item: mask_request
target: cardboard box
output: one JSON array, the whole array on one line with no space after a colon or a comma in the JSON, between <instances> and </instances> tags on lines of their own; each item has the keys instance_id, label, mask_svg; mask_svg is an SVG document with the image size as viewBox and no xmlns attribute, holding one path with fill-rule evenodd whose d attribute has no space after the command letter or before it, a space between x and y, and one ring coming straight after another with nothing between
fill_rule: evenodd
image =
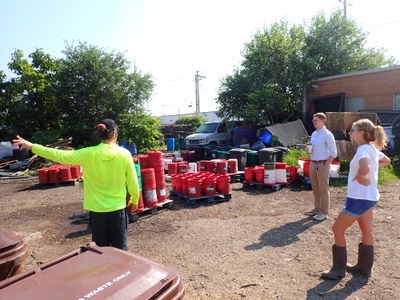
<instances>
[{"instance_id":1,"label":"cardboard box","mask_svg":"<svg viewBox=\"0 0 400 300\"><path fill-rule=\"evenodd\" d=\"M335 140L336 145L337 149L337 157L342 160L346 160L350 161L354 156L356 152L357 148L357 146L354 142L350 141L340 140Z\"/></svg>"},{"instance_id":2,"label":"cardboard box","mask_svg":"<svg viewBox=\"0 0 400 300\"><path fill-rule=\"evenodd\" d=\"M360 119L368 119L372 121L376 125L380 124L379 118L377 114L375 113L352 112L326 112L327 119L326 126L330 131L345 131L349 130L354 122Z\"/></svg>"}]
</instances>

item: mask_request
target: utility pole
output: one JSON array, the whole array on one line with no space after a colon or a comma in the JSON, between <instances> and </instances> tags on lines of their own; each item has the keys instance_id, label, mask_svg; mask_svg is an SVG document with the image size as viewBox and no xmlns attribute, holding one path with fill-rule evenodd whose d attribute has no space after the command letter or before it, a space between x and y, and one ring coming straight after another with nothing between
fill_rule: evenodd
<instances>
[{"instance_id":1,"label":"utility pole","mask_svg":"<svg viewBox=\"0 0 400 300\"><path fill-rule=\"evenodd\" d=\"M343 9L344 13L344 17L347 18L347 6L352 6L352 4L348 4L347 1L348 0L337 0L342 3L343 3L344 7Z\"/></svg>"},{"instance_id":2,"label":"utility pole","mask_svg":"<svg viewBox=\"0 0 400 300\"><path fill-rule=\"evenodd\" d=\"M204 76L199 75L199 71L196 71L195 80L195 91L196 109L196 115L199 115L200 113L200 105L199 88L199 81L203 78L207 78Z\"/></svg>"}]
</instances>

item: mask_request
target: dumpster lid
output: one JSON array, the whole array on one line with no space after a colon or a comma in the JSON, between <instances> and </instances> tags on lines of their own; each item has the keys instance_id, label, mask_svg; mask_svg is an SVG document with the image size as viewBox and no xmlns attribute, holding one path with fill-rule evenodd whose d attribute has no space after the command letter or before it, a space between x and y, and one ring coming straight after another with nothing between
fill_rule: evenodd
<instances>
[{"instance_id":1,"label":"dumpster lid","mask_svg":"<svg viewBox=\"0 0 400 300\"><path fill-rule=\"evenodd\" d=\"M22 240L22 238L18 236L11 231L4 228L0 228L0 253L3 252L7 251L19 244Z\"/></svg>"},{"instance_id":2,"label":"dumpster lid","mask_svg":"<svg viewBox=\"0 0 400 300\"><path fill-rule=\"evenodd\" d=\"M122 250L111 247L99 247L92 243L57 259L44 264L38 269L20 274L0 282L0 299L24 299L28 297L32 299L144 299L161 297L166 300L171 298L178 299L184 294L184 286L177 270L174 266L165 267L147 259Z\"/></svg>"}]
</instances>

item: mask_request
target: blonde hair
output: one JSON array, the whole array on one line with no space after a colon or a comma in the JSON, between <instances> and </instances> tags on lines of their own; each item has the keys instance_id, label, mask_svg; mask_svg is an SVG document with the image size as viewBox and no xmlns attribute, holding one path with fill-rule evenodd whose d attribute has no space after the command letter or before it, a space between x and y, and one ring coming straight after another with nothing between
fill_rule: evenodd
<instances>
[{"instance_id":1,"label":"blonde hair","mask_svg":"<svg viewBox=\"0 0 400 300\"><path fill-rule=\"evenodd\" d=\"M326 121L327 118L325 114L321 112L317 112L319 113L316 113L312 116L315 117L316 117L320 119L321 120Z\"/></svg>"},{"instance_id":2,"label":"blonde hair","mask_svg":"<svg viewBox=\"0 0 400 300\"><path fill-rule=\"evenodd\" d=\"M366 141L371 142L375 145L377 149L381 150L385 148L387 144L388 139L386 134L384 130L381 126L377 125L374 125L372 121L368 119L361 119L353 123L353 127L354 125L359 131L363 131L364 133L363 137Z\"/></svg>"}]
</instances>

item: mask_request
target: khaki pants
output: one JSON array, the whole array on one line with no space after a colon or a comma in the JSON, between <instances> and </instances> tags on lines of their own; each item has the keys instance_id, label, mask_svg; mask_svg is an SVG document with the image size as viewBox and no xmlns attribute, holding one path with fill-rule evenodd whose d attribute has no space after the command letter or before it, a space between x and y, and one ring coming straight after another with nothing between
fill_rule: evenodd
<instances>
[{"instance_id":1,"label":"khaki pants","mask_svg":"<svg viewBox=\"0 0 400 300\"><path fill-rule=\"evenodd\" d=\"M328 215L330 206L329 181L329 173L330 165L326 163L322 162L311 162L310 169L310 176L313 194L314 196L314 208L318 213L322 213Z\"/></svg>"}]
</instances>

